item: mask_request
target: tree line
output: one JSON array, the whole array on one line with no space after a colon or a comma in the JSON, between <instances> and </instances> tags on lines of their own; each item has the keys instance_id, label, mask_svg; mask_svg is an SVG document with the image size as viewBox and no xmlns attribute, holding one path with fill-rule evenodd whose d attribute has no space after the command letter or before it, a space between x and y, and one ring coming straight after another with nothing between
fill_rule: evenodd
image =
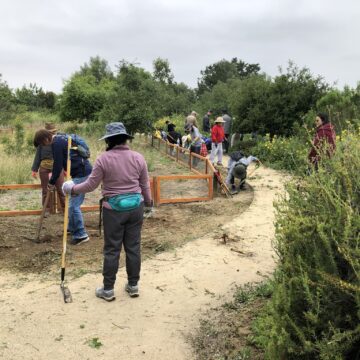
<instances>
[{"instance_id":1,"label":"tree line","mask_svg":"<svg viewBox=\"0 0 360 360\"><path fill-rule=\"evenodd\" d=\"M290 61L286 69L279 68L279 74L271 77L262 72L259 64L251 64L237 58L229 60L223 59L208 66L200 72L196 88L192 89L185 84L176 82L168 60L160 58L154 59L152 72L147 71L139 65L121 60L113 72L106 60L97 56L91 58L66 80L61 93L45 92L34 83L13 91L0 76L0 123L4 123L20 111L46 110L58 113L62 121L123 121L131 132L147 130L147 125L164 116L187 115L191 110L195 110L200 114L205 114L208 109L212 109L215 117L225 108L233 117L233 131L243 133L256 132L261 134L280 135L288 136L296 133L296 129L308 121L309 115L316 111L325 111L329 114L336 126L342 127L346 120L352 121L359 118L360 100L360 85L354 89L346 86L342 91L330 85L320 76L314 76L308 68L300 68Z\"/></svg>"}]
</instances>

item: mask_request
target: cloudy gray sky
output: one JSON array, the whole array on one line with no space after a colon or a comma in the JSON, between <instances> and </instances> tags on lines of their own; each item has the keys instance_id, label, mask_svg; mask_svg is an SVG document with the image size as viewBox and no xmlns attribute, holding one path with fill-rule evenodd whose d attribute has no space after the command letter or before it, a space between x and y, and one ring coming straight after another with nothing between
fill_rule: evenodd
<instances>
[{"instance_id":1,"label":"cloudy gray sky","mask_svg":"<svg viewBox=\"0 0 360 360\"><path fill-rule=\"evenodd\" d=\"M158 56L168 59L177 82L183 82L194 87L202 69L223 58L228 59L236 57L250 63L259 63L263 71L270 75L277 75L279 65L285 67L290 58L300 67L307 66L315 74L321 75L330 83L336 82L340 88L345 84L355 87L360 78L360 48L359 44L360 30L360 0L138 0L2 0L0 15L0 74L12 89L34 81L46 90L61 91L64 80L92 57L98 55L107 60L112 68L122 59L137 63L148 70L152 69L152 61Z\"/></svg>"}]
</instances>

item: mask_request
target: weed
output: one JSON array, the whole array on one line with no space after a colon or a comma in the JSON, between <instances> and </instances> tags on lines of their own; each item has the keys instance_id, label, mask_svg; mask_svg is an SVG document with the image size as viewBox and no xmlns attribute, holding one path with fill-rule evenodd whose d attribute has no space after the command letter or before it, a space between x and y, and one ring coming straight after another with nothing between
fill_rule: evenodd
<instances>
[{"instance_id":1,"label":"weed","mask_svg":"<svg viewBox=\"0 0 360 360\"><path fill-rule=\"evenodd\" d=\"M88 340L87 344L92 348L98 349L102 346L104 345L99 341L99 338L95 337L97 338L93 338L89 340Z\"/></svg>"}]
</instances>

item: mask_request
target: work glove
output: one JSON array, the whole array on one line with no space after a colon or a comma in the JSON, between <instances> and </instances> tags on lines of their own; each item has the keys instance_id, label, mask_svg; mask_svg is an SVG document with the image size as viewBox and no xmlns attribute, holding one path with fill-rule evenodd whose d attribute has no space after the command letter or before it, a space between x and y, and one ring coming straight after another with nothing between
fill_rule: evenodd
<instances>
[{"instance_id":1,"label":"work glove","mask_svg":"<svg viewBox=\"0 0 360 360\"><path fill-rule=\"evenodd\" d=\"M153 202L151 200L151 204L147 205L144 206L144 213L143 217L146 218L148 218L152 216L154 212Z\"/></svg>"},{"instance_id":2,"label":"work glove","mask_svg":"<svg viewBox=\"0 0 360 360\"><path fill-rule=\"evenodd\" d=\"M47 190L50 191L54 191L55 187L56 186L49 183L47 186Z\"/></svg>"},{"instance_id":3,"label":"work glove","mask_svg":"<svg viewBox=\"0 0 360 360\"><path fill-rule=\"evenodd\" d=\"M32 171L31 176L35 179L37 179L37 175L38 173L34 171Z\"/></svg>"},{"instance_id":4,"label":"work glove","mask_svg":"<svg viewBox=\"0 0 360 360\"><path fill-rule=\"evenodd\" d=\"M73 188L75 184L73 181L74 180L68 180L70 181L65 181L62 186L62 190L64 194L64 195L69 194L71 194Z\"/></svg>"}]
</instances>

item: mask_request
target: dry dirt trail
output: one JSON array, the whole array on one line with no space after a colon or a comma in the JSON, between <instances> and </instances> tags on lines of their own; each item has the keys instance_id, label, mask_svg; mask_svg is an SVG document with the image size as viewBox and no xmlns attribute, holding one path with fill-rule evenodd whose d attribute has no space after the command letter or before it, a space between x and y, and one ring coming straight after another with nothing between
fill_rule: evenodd
<instances>
[{"instance_id":1,"label":"dry dirt trail","mask_svg":"<svg viewBox=\"0 0 360 360\"><path fill-rule=\"evenodd\" d=\"M102 282L101 274L87 274L68 283L74 299L73 304L64 304L58 284L53 279L40 281L34 275L23 279L7 273L0 273L0 358L8 360L26 359L73 359L193 359L191 349L185 337L198 323L198 318L202 311L219 304L230 298L234 285L261 280L275 269L271 244L274 234L273 200L283 188L284 175L270 169L260 168L248 182L253 186L255 194L253 202L247 210L214 234L197 239L174 251L163 253L152 259L143 262L140 286L140 298L130 299L122 288L125 283L124 269L120 270L115 290L117 296L116 301L108 303L95 297L94 288ZM239 241L224 244L217 239L224 231ZM99 349L91 347L88 342L97 337L102 344ZM242 253L232 251L238 248Z\"/></svg>"}]
</instances>

